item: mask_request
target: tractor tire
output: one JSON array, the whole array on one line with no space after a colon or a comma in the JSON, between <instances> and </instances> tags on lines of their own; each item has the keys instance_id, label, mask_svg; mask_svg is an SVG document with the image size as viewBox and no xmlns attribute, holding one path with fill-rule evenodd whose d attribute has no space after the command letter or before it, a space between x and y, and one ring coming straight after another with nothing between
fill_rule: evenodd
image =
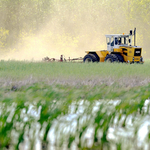
<instances>
[{"instance_id":1,"label":"tractor tire","mask_svg":"<svg viewBox=\"0 0 150 150\"><path fill-rule=\"evenodd\" d=\"M98 62L98 61L94 55L92 54L88 54L84 56L86 57L83 58L83 62Z\"/></svg>"},{"instance_id":2,"label":"tractor tire","mask_svg":"<svg viewBox=\"0 0 150 150\"><path fill-rule=\"evenodd\" d=\"M114 60L114 62L119 62L119 60L117 56L115 55L117 54L110 54L113 56Z\"/></svg>"},{"instance_id":3,"label":"tractor tire","mask_svg":"<svg viewBox=\"0 0 150 150\"><path fill-rule=\"evenodd\" d=\"M110 54L105 57L105 62L113 63L114 62L119 62L118 57L114 54Z\"/></svg>"},{"instance_id":4,"label":"tractor tire","mask_svg":"<svg viewBox=\"0 0 150 150\"><path fill-rule=\"evenodd\" d=\"M98 63L100 60L99 56L95 53L90 53L88 54L93 54L96 58Z\"/></svg>"},{"instance_id":5,"label":"tractor tire","mask_svg":"<svg viewBox=\"0 0 150 150\"><path fill-rule=\"evenodd\" d=\"M119 62L123 63L124 61L123 55L122 57L120 54L115 54L118 58Z\"/></svg>"}]
</instances>

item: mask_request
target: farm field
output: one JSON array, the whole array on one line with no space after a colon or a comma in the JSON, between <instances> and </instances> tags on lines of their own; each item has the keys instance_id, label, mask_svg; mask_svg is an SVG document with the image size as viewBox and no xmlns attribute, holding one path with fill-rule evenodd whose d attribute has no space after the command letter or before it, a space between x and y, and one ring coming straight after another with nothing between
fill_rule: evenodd
<instances>
[{"instance_id":1,"label":"farm field","mask_svg":"<svg viewBox=\"0 0 150 150\"><path fill-rule=\"evenodd\" d=\"M149 49L150 45L150 4L150 0L116 0L115 2L112 0L14 0L1 0L0 3L0 103L0 150L150 150L150 53ZM99 61L96 52L102 61L104 59L111 62L123 61L132 62L136 61L143 62L144 57L145 64L107 63L81 63L83 55L85 62L92 61ZM108 55L108 50L111 55ZM66 62L59 62L62 60Z\"/></svg>"},{"instance_id":2,"label":"farm field","mask_svg":"<svg viewBox=\"0 0 150 150\"><path fill-rule=\"evenodd\" d=\"M150 104L149 98L150 94L150 61L146 59L145 64L127 64L117 63L113 64L105 63L90 63L86 64L82 63L54 63L40 62L18 61L0 61L0 145L0 149L21 149L19 150L32 149L46 150L55 149L91 149L98 150L109 149L113 150L140 149L149 149L150 131L150 116L149 118L150 110L149 106Z\"/></svg>"},{"instance_id":3,"label":"farm field","mask_svg":"<svg viewBox=\"0 0 150 150\"><path fill-rule=\"evenodd\" d=\"M149 71L150 64L150 60L146 60L145 64L144 65L134 64L129 64L121 63L117 64L101 63L88 64L78 63L56 63L40 62L18 61L1 61L0 64L0 78L1 82L0 83L2 86L5 85L9 85L16 84L19 86L39 82L45 82L48 84L58 84L81 85L90 85L92 86L104 84L111 85L116 83L117 84L124 87L131 87L148 84L150 76L150 69Z\"/></svg>"}]
</instances>

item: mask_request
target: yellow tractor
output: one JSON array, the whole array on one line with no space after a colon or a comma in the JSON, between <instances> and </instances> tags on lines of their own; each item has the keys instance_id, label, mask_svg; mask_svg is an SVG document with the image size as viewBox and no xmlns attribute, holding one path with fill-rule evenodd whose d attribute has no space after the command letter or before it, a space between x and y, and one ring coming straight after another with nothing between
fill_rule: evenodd
<instances>
[{"instance_id":1,"label":"yellow tractor","mask_svg":"<svg viewBox=\"0 0 150 150\"><path fill-rule=\"evenodd\" d=\"M133 32L131 29L129 34L117 34L105 35L106 37L107 46L107 50L95 51L86 51L87 54L83 59L84 62L117 62L136 63L144 63L143 58L141 55L142 51L142 47L136 46L136 27ZM134 35L134 47L132 44L132 38Z\"/></svg>"}]
</instances>

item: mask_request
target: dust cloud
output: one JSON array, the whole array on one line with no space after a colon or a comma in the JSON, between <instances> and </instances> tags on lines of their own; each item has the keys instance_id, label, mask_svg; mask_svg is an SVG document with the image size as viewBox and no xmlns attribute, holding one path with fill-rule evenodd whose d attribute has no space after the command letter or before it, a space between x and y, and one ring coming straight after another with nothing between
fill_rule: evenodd
<instances>
[{"instance_id":1,"label":"dust cloud","mask_svg":"<svg viewBox=\"0 0 150 150\"><path fill-rule=\"evenodd\" d=\"M8 59L23 60L36 60L40 61L44 57L48 56L50 58L55 58L59 59L60 55L64 55L67 60L69 57L73 58L80 57L84 57L86 50L102 50L106 49L105 34L114 34L123 33L128 34L132 26L127 26L128 22L124 19L126 16L125 12L120 12L120 14L117 13L116 16L119 19L113 20L110 14L116 10L111 10L109 11L102 7L104 6L98 2L92 3L78 0L78 1L71 4L71 1L61 1L58 3L53 2L53 13L46 18L44 24L43 22L39 29L36 33L29 33L26 31L21 31L19 40L15 47L3 54L1 59L8 60ZM140 31L137 38L141 42L139 42L143 47L143 43L140 39L140 35L142 31ZM134 29L133 25L131 29Z\"/></svg>"}]
</instances>

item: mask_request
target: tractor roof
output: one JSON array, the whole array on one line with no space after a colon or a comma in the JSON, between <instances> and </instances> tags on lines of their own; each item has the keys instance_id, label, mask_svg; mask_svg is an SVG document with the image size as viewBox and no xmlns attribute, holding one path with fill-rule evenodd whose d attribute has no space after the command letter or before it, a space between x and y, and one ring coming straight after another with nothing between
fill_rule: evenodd
<instances>
[{"instance_id":1,"label":"tractor roof","mask_svg":"<svg viewBox=\"0 0 150 150\"><path fill-rule=\"evenodd\" d=\"M109 38L112 37L129 37L130 35L125 34L127 35L123 34L112 34L108 35L104 35Z\"/></svg>"}]
</instances>

